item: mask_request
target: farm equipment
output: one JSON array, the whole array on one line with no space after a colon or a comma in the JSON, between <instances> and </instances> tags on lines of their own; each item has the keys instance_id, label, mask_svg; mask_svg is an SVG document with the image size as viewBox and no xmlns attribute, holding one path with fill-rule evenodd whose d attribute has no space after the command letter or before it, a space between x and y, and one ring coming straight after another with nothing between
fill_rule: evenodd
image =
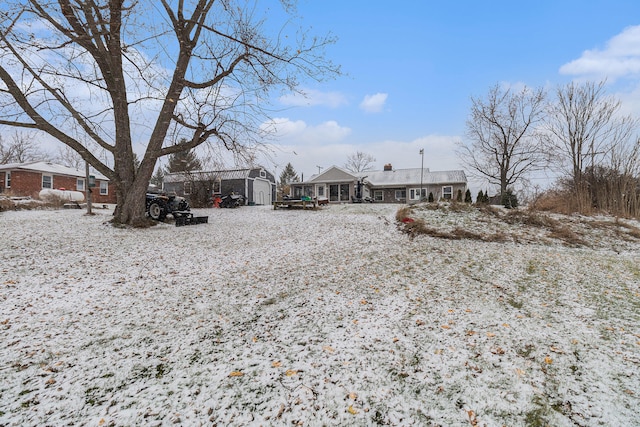
<instances>
[{"instance_id":1,"label":"farm equipment","mask_svg":"<svg viewBox=\"0 0 640 427\"><path fill-rule=\"evenodd\" d=\"M224 208L236 208L245 204L245 200L244 196L235 193L231 193L221 198L219 205L219 207Z\"/></svg>"},{"instance_id":2,"label":"farm equipment","mask_svg":"<svg viewBox=\"0 0 640 427\"><path fill-rule=\"evenodd\" d=\"M167 215L172 215L175 220L176 226L180 226L204 223L208 223L208 217L196 217L191 213L189 204L185 198L174 195L167 195L163 193L156 193L148 192L146 195L146 211L149 217L157 221L163 221Z\"/></svg>"}]
</instances>

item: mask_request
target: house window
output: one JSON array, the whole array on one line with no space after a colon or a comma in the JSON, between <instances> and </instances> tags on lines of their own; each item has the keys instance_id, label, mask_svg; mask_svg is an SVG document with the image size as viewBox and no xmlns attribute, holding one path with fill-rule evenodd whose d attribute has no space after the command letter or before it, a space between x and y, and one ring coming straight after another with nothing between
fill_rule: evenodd
<instances>
[{"instance_id":1,"label":"house window","mask_svg":"<svg viewBox=\"0 0 640 427\"><path fill-rule=\"evenodd\" d=\"M442 187L442 195L443 199L447 199L448 200L452 199L453 193L453 187L451 186L446 186Z\"/></svg>"},{"instance_id":2,"label":"house window","mask_svg":"<svg viewBox=\"0 0 640 427\"><path fill-rule=\"evenodd\" d=\"M77 179L76 188L77 191L83 191L85 190L85 186L84 185L85 181L86 180L78 178L80 179Z\"/></svg>"},{"instance_id":3,"label":"house window","mask_svg":"<svg viewBox=\"0 0 640 427\"><path fill-rule=\"evenodd\" d=\"M395 190L395 199L398 200L402 200L406 199L406 189L402 189L404 190Z\"/></svg>"},{"instance_id":4,"label":"house window","mask_svg":"<svg viewBox=\"0 0 640 427\"><path fill-rule=\"evenodd\" d=\"M183 194L185 195L189 195L191 194L192 186L192 182L188 181L187 181L183 183Z\"/></svg>"},{"instance_id":5,"label":"house window","mask_svg":"<svg viewBox=\"0 0 640 427\"><path fill-rule=\"evenodd\" d=\"M104 181L100 181L100 195L108 195L108 182Z\"/></svg>"},{"instance_id":6,"label":"house window","mask_svg":"<svg viewBox=\"0 0 640 427\"><path fill-rule=\"evenodd\" d=\"M422 189L417 188L415 189L411 189L410 192L410 199L413 200L419 200L426 197L426 188L422 188ZM421 191L422 193L422 198L420 195Z\"/></svg>"},{"instance_id":7,"label":"house window","mask_svg":"<svg viewBox=\"0 0 640 427\"><path fill-rule=\"evenodd\" d=\"M329 201L349 201L349 184L334 184L329 186Z\"/></svg>"},{"instance_id":8,"label":"house window","mask_svg":"<svg viewBox=\"0 0 640 427\"><path fill-rule=\"evenodd\" d=\"M5 188L10 188L11 186L11 172L9 171L8 170L5 174Z\"/></svg>"},{"instance_id":9,"label":"house window","mask_svg":"<svg viewBox=\"0 0 640 427\"><path fill-rule=\"evenodd\" d=\"M374 201L380 202L384 200L383 195L383 191L381 190L375 190L374 193Z\"/></svg>"},{"instance_id":10,"label":"house window","mask_svg":"<svg viewBox=\"0 0 640 427\"><path fill-rule=\"evenodd\" d=\"M317 188L317 192L319 197L324 197L324 186L318 186Z\"/></svg>"},{"instance_id":11,"label":"house window","mask_svg":"<svg viewBox=\"0 0 640 427\"><path fill-rule=\"evenodd\" d=\"M52 189L53 187L53 177L50 175L44 175L43 173L42 178L42 188L45 189Z\"/></svg>"}]
</instances>

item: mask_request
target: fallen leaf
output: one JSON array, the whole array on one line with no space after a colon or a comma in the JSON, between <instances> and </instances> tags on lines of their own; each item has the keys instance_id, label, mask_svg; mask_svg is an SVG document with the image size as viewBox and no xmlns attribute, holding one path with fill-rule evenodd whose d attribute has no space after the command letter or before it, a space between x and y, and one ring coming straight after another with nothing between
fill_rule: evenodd
<instances>
[{"instance_id":1,"label":"fallen leaf","mask_svg":"<svg viewBox=\"0 0 640 427\"><path fill-rule=\"evenodd\" d=\"M552 364L553 362L553 361L548 355L546 358L545 356L544 362L547 364Z\"/></svg>"},{"instance_id":2,"label":"fallen leaf","mask_svg":"<svg viewBox=\"0 0 640 427\"><path fill-rule=\"evenodd\" d=\"M360 301L360 304L365 305L369 303L367 301L363 299L363 300Z\"/></svg>"},{"instance_id":3,"label":"fallen leaf","mask_svg":"<svg viewBox=\"0 0 640 427\"><path fill-rule=\"evenodd\" d=\"M465 312L470 313L472 312L472 310L468 308L465 310Z\"/></svg>"},{"instance_id":4,"label":"fallen leaf","mask_svg":"<svg viewBox=\"0 0 640 427\"><path fill-rule=\"evenodd\" d=\"M399 338L395 337L394 337L392 341L395 343L399 341Z\"/></svg>"},{"instance_id":5,"label":"fallen leaf","mask_svg":"<svg viewBox=\"0 0 640 427\"><path fill-rule=\"evenodd\" d=\"M500 347L498 347L490 350L492 354L501 355L505 354L505 350Z\"/></svg>"},{"instance_id":6,"label":"fallen leaf","mask_svg":"<svg viewBox=\"0 0 640 427\"><path fill-rule=\"evenodd\" d=\"M423 320L419 319L417 320L416 321L416 325L421 326L425 324L425 322Z\"/></svg>"},{"instance_id":7,"label":"fallen leaf","mask_svg":"<svg viewBox=\"0 0 640 427\"><path fill-rule=\"evenodd\" d=\"M285 374L288 377L290 377L295 375L299 372L295 370L287 370Z\"/></svg>"},{"instance_id":8,"label":"fallen leaf","mask_svg":"<svg viewBox=\"0 0 640 427\"><path fill-rule=\"evenodd\" d=\"M231 377L239 377L245 375L240 371L233 371L228 375Z\"/></svg>"},{"instance_id":9,"label":"fallen leaf","mask_svg":"<svg viewBox=\"0 0 640 427\"><path fill-rule=\"evenodd\" d=\"M352 407L354 406L350 405L348 408L348 412L354 415L358 413L359 411L356 409Z\"/></svg>"},{"instance_id":10,"label":"fallen leaf","mask_svg":"<svg viewBox=\"0 0 640 427\"><path fill-rule=\"evenodd\" d=\"M352 392L349 394L349 398L352 400L356 400L357 398L357 394L353 392Z\"/></svg>"},{"instance_id":11,"label":"fallen leaf","mask_svg":"<svg viewBox=\"0 0 640 427\"><path fill-rule=\"evenodd\" d=\"M271 365L273 368L277 368L282 366L281 362L279 361L273 361Z\"/></svg>"},{"instance_id":12,"label":"fallen leaf","mask_svg":"<svg viewBox=\"0 0 640 427\"><path fill-rule=\"evenodd\" d=\"M450 326L448 325L441 325L441 328L444 329L450 329Z\"/></svg>"},{"instance_id":13,"label":"fallen leaf","mask_svg":"<svg viewBox=\"0 0 640 427\"><path fill-rule=\"evenodd\" d=\"M476 334L476 332L472 330L468 330L467 332L466 330L466 335L468 336L472 336Z\"/></svg>"},{"instance_id":14,"label":"fallen leaf","mask_svg":"<svg viewBox=\"0 0 640 427\"><path fill-rule=\"evenodd\" d=\"M330 353L334 353L335 351L335 349L329 346L324 346L323 349L324 350Z\"/></svg>"},{"instance_id":15,"label":"fallen leaf","mask_svg":"<svg viewBox=\"0 0 640 427\"><path fill-rule=\"evenodd\" d=\"M487 337L491 338L497 336L494 333L488 332L486 334Z\"/></svg>"},{"instance_id":16,"label":"fallen leaf","mask_svg":"<svg viewBox=\"0 0 640 427\"><path fill-rule=\"evenodd\" d=\"M98 423L99 426L104 425L106 421L105 420L104 418L101 418Z\"/></svg>"},{"instance_id":17,"label":"fallen leaf","mask_svg":"<svg viewBox=\"0 0 640 427\"><path fill-rule=\"evenodd\" d=\"M502 326L506 328L508 328L511 326L509 324L505 323L503 323Z\"/></svg>"},{"instance_id":18,"label":"fallen leaf","mask_svg":"<svg viewBox=\"0 0 640 427\"><path fill-rule=\"evenodd\" d=\"M521 377L525 375L525 371L520 369L516 368L516 373L518 377Z\"/></svg>"}]
</instances>

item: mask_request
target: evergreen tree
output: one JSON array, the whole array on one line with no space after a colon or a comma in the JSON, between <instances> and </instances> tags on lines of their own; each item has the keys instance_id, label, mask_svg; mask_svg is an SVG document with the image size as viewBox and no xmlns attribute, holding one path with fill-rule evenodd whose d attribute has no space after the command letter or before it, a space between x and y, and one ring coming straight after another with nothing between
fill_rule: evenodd
<instances>
[{"instance_id":1,"label":"evergreen tree","mask_svg":"<svg viewBox=\"0 0 640 427\"><path fill-rule=\"evenodd\" d=\"M196 154L190 150L186 150L169 155L168 160L168 164L165 169L165 173L186 172L199 170L203 169L201 163ZM186 143L184 140L179 143Z\"/></svg>"},{"instance_id":2,"label":"evergreen tree","mask_svg":"<svg viewBox=\"0 0 640 427\"><path fill-rule=\"evenodd\" d=\"M290 162L285 167L280 175L279 179L279 183L281 187L287 186L293 182L300 182L300 178Z\"/></svg>"},{"instance_id":3,"label":"evergreen tree","mask_svg":"<svg viewBox=\"0 0 640 427\"><path fill-rule=\"evenodd\" d=\"M158 167L153 175L150 180L150 184L154 185L159 188L162 188L163 184L164 177L164 173L161 167Z\"/></svg>"},{"instance_id":4,"label":"evergreen tree","mask_svg":"<svg viewBox=\"0 0 640 427\"><path fill-rule=\"evenodd\" d=\"M463 200L462 196L462 192L461 189L458 189L456 197L456 202L462 202Z\"/></svg>"},{"instance_id":5,"label":"evergreen tree","mask_svg":"<svg viewBox=\"0 0 640 427\"><path fill-rule=\"evenodd\" d=\"M428 196L428 201L429 203L433 203L434 201L434 196L432 192L430 192Z\"/></svg>"},{"instance_id":6,"label":"evergreen tree","mask_svg":"<svg viewBox=\"0 0 640 427\"><path fill-rule=\"evenodd\" d=\"M290 192L290 184L294 182L300 182L300 178L293 167L291 163L288 163L283 170L279 177L279 188L280 194L284 195L288 195Z\"/></svg>"},{"instance_id":7,"label":"evergreen tree","mask_svg":"<svg viewBox=\"0 0 640 427\"><path fill-rule=\"evenodd\" d=\"M467 189L465 193L464 203L470 203L468 204L472 203L472 197L471 193L469 189Z\"/></svg>"}]
</instances>

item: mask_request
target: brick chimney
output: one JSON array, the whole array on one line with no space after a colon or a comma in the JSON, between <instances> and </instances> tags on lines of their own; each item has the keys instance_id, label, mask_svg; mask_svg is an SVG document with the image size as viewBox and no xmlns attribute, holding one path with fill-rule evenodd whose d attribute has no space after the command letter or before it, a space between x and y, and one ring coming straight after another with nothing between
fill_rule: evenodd
<instances>
[{"instance_id":1,"label":"brick chimney","mask_svg":"<svg viewBox=\"0 0 640 427\"><path fill-rule=\"evenodd\" d=\"M392 171L392 164L388 163L384 165L384 169L382 170L387 171Z\"/></svg>"}]
</instances>

